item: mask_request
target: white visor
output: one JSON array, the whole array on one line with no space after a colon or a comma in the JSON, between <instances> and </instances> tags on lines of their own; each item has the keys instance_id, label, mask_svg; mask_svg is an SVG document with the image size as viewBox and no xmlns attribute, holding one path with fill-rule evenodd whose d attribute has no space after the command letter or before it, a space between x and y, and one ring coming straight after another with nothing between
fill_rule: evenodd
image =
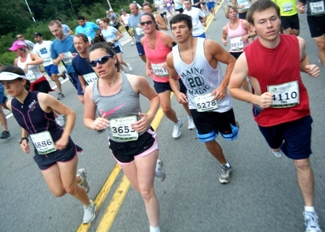
<instances>
[{"instance_id":1,"label":"white visor","mask_svg":"<svg viewBox=\"0 0 325 232\"><path fill-rule=\"evenodd\" d=\"M17 74L16 73L8 72L1 72L0 75L0 81L7 81L14 80L20 78L26 79L26 76Z\"/></svg>"}]
</instances>

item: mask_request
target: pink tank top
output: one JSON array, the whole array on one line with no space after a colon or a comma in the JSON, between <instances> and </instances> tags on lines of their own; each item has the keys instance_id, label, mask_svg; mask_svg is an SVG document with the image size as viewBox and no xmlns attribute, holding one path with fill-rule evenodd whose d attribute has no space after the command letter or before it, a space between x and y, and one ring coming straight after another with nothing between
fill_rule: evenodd
<instances>
[{"instance_id":1,"label":"pink tank top","mask_svg":"<svg viewBox=\"0 0 325 232\"><path fill-rule=\"evenodd\" d=\"M160 32L159 30L157 33L157 38L158 42L156 47L157 48L153 49L148 48L147 43L147 36L145 36L143 40L144 44L144 52L145 50L146 58L150 61L152 69L152 78L154 81L159 82L165 83L169 82L169 74L167 70L162 67L162 64L166 62L166 58L168 54L172 51L172 49L162 43Z\"/></svg>"},{"instance_id":2,"label":"pink tank top","mask_svg":"<svg viewBox=\"0 0 325 232\"><path fill-rule=\"evenodd\" d=\"M229 23L227 24L228 34L228 35L230 39L230 48L229 52L243 52L244 48L249 44L248 41L249 40L241 41L240 42L240 38L245 35L247 35L248 31L242 26L242 21L243 20L239 19L239 24L237 28L237 29L234 30L230 29Z\"/></svg>"}]
</instances>

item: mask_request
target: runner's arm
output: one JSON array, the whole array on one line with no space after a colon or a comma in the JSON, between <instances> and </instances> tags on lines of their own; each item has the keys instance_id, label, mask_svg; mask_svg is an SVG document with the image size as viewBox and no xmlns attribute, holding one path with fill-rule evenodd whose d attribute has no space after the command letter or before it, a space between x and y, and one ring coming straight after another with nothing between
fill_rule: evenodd
<instances>
[{"instance_id":1,"label":"runner's arm","mask_svg":"<svg viewBox=\"0 0 325 232\"><path fill-rule=\"evenodd\" d=\"M317 77L320 75L320 71L318 66L314 64L310 64L309 59L306 53L305 48L306 50L306 45L305 40L300 37L297 37L299 43L300 55L300 71L307 73L311 76L313 77Z\"/></svg>"},{"instance_id":2,"label":"runner's arm","mask_svg":"<svg viewBox=\"0 0 325 232\"><path fill-rule=\"evenodd\" d=\"M222 42L224 46L227 46L227 26L224 26L222 30Z\"/></svg>"}]
</instances>

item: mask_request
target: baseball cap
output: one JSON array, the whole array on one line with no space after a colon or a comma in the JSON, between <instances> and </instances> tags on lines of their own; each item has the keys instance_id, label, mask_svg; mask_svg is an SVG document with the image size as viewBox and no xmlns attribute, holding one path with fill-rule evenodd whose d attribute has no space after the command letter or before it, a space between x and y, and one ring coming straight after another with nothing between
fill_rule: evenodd
<instances>
[{"instance_id":1,"label":"baseball cap","mask_svg":"<svg viewBox=\"0 0 325 232\"><path fill-rule=\"evenodd\" d=\"M42 34L39 32L35 32L34 35L34 37L42 37Z\"/></svg>"},{"instance_id":2,"label":"baseball cap","mask_svg":"<svg viewBox=\"0 0 325 232\"><path fill-rule=\"evenodd\" d=\"M14 80L20 78L26 79L26 77L25 76L10 72L1 72L0 75L0 81L7 81Z\"/></svg>"},{"instance_id":3,"label":"baseball cap","mask_svg":"<svg viewBox=\"0 0 325 232\"><path fill-rule=\"evenodd\" d=\"M124 10L122 7L121 12L125 11L125 8Z\"/></svg>"},{"instance_id":4,"label":"baseball cap","mask_svg":"<svg viewBox=\"0 0 325 232\"><path fill-rule=\"evenodd\" d=\"M110 7L109 11L113 11L112 7L111 9Z\"/></svg>"},{"instance_id":5,"label":"baseball cap","mask_svg":"<svg viewBox=\"0 0 325 232\"><path fill-rule=\"evenodd\" d=\"M16 40L9 49L9 50L14 51L18 50L18 49L22 48L22 49L27 47L26 43L25 42L20 40Z\"/></svg>"}]
</instances>

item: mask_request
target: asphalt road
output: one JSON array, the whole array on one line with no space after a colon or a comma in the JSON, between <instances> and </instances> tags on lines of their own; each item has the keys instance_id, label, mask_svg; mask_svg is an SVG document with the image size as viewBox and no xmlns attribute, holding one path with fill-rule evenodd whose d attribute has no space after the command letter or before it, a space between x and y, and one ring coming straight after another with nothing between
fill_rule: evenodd
<instances>
[{"instance_id":1,"label":"asphalt road","mask_svg":"<svg viewBox=\"0 0 325 232\"><path fill-rule=\"evenodd\" d=\"M167 178L162 183L157 180L155 184L156 192L160 202L160 231L177 232L204 232L217 231L244 232L259 231L290 232L303 231L303 203L297 184L293 162L285 157L276 158L271 152L259 131L252 117L250 104L233 100L233 105L236 118L240 125L239 137L236 141L230 142L218 137L217 140L222 147L226 157L233 167L233 175L229 185L221 185L218 180L220 167L216 160L207 152L204 145L198 141L195 131L187 130L186 113L173 97L173 107L179 116L185 121L181 137L175 141L172 137L172 123L164 117L159 125L157 132L160 149L160 158L163 159ZM133 232L148 231L148 225L143 202L140 195L125 182L120 185L123 175L115 168L116 162L110 154L105 133L100 133L86 129L82 123L83 105L78 100L75 90L69 81L62 85L65 98L61 101L77 112L77 119L72 135L73 140L85 149L85 154L79 157L79 167L85 167L88 172L91 189L89 195L91 199L102 199L96 218L89 228L79 227L83 216L83 207L78 201L67 195L58 199L51 194L31 154L26 155L20 149L18 142L21 134L20 129L12 116L8 120L11 137L6 140L0 140L0 214L0 232L35 231L39 232L90 231L103 231L107 228L114 232ZM325 112L323 104L325 97L325 69L321 68L322 74L320 78L314 79L302 73L302 78L309 92L310 104L313 120L312 148L313 152L311 160L315 176L315 205L322 228L325 228L324 171L325 161L323 157L325 148L324 139ZM145 76L145 65L137 56L136 48L128 42L123 47L125 60L133 66L133 73ZM307 53L312 63L318 63L316 46L310 37L305 15L300 15L301 35L307 42ZM221 42L221 29L228 22L221 8L217 14L217 20L212 22L207 31L207 38ZM143 112L147 110L149 102L141 98ZM112 181L111 187L107 187L107 178ZM123 39L126 43L128 38L127 34ZM124 190L126 194L125 198L121 197ZM117 174L115 178L112 171Z\"/></svg>"}]
</instances>

